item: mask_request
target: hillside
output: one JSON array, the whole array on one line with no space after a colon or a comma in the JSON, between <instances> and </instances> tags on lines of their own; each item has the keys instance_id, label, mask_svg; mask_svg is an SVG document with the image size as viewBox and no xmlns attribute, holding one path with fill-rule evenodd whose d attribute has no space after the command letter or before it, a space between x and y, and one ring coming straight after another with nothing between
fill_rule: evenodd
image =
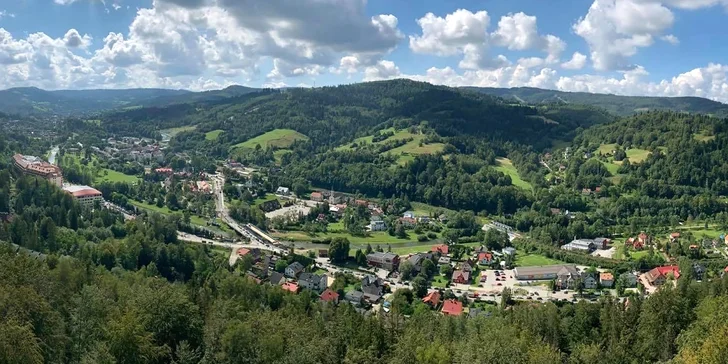
<instances>
[{"instance_id":1,"label":"hillside","mask_svg":"<svg viewBox=\"0 0 728 364\"><path fill-rule=\"evenodd\" d=\"M194 92L183 90L155 89L131 89L109 90L100 89L92 90L69 90L47 91L36 88L14 88L0 91L0 111L10 114L46 116L50 115L73 116L96 113L116 109L130 109L188 103L213 102L237 97L260 90L241 86L231 86L221 90Z\"/></svg>"},{"instance_id":2,"label":"hillside","mask_svg":"<svg viewBox=\"0 0 728 364\"><path fill-rule=\"evenodd\" d=\"M505 99L530 104L554 103L561 104L582 104L602 108L616 115L625 116L631 115L637 112L651 110L664 110L711 114L720 117L728 116L728 105L700 97L655 97L633 96L622 96L610 94L602 94L578 92L566 92L526 87L510 88L490 88L464 87L467 89L490 95L501 97Z\"/></svg>"}]
</instances>

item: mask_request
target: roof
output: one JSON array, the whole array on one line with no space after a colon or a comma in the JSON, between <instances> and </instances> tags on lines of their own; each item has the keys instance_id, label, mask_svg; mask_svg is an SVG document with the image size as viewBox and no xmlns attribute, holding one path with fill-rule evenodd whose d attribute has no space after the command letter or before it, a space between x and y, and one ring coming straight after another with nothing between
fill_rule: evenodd
<instances>
[{"instance_id":1,"label":"roof","mask_svg":"<svg viewBox=\"0 0 728 364\"><path fill-rule=\"evenodd\" d=\"M493 255L491 253L487 252L482 252L478 254L478 260L481 261L485 259L489 260L489 261L493 259Z\"/></svg>"},{"instance_id":2,"label":"roof","mask_svg":"<svg viewBox=\"0 0 728 364\"><path fill-rule=\"evenodd\" d=\"M330 289L326 289L320 296L320 299L327 302L337 301L339 297L339 294Z\"/></svg>"},{"instance_id":3,"label":"roof","mask_svg":"<svg viewBox=\"0 0 728 364\"><path fill-rule=\"evenodd\" d=\"M463 311L463 307L462 303L456 300L452 299L449 299L444 301L443 307L441 311L442 311L442 313L446 315L457 316L461 315Z\"/></svg>"},{"instance_id":4,"label":"roof","mask_svg":"<svg viewBox=\"0 0 728 364\"><path fill-rule=\"evenodd\" d=\"M462 280L468 281L470 277L470 272L469 272L462 270L458 270L454 272L453 273L452 278L453 282L456 278L461 277L464 279Z\"/></svg>"},{"instance_id":5,"label":"roof","mask_svg":"<svg viewBox=\"0 0 728 364\"><path fill-rule=\"evenodd\" d=\"M646 273L647 280L652 283L660 277L667 277L668 274L672 274L675 279L678 279L680 276L679 266L660 266L662 267L657 267L653 269Z\"/></svg>"},{"instance_id":6,"label":"roof","mask_svg":"<svg viewBox=\"0 0 728 364\"><path fill-rule=\"evenodd\" d=\"M296 262L291 263L286 269L290 268L291 269L295 271L299 272L304 269L303 265L300 263L296 261Z\"/></svg>"},{"instance_id":7,"label":"roof","mask_svg":"<svg viewBox=\"0 0 728 364\"><path fill-rule=\"evenodd\" d=\"M360 291L353 290L348 292L345 295L345 299L349 301L355 301L359 302L363 299L364 295L364 293Z\"/></svg>"},{"instance_id":8,"label":"roof","mask_svg":"<svg viewBox=\"0 0 728 364\"><path fill-rule=\"evenodd\" d=\"M250 249L245 248L241 248L237 250L237 254L240 256L244 256L250 253Z\"/></svg>"},{"instance_id":9,"label":"roof","mask_svg":"<svg viewBox=\"0 0 728 364\"><path fill-rule=\"evenodd\" d=\"M290 282L285 282L281 287L285 290L293 293L297 293L299 288L299 287L296 283Z\"/></svg>"},{"instance_id":10,"label":"roof","mask_svg":"<svg viewBox=\"0 0 728 364\"><path fill-rule=\"evenodd\" d=\"M62 189L76 198L80 198L98 196L102 196L101 192L89 186L74 185L72 186L64 186Z\"/></svg>"},{"instance_id":11,"label":"roof","mask_svg":"<svg viewBox=\"0 0 728 364\"><path fill-rule=\"evenodd\" d=\"M318 192L313 192L309 195L312 197L321 197L323 196L322 193Z\"/></svg>"},{"instance_id":12,"label":"roof","mask_svg":"<svg viewBox=\"0 0 728 364\"><path fill-rule=\"evenodd\" d=\"M600 274L600 281L610 280L614 280L614 275L613 277L612 273L606 272Z\"/></svg>"},{"instance_id":13,"label":"roof","mask_svg":"<svg viewBox=\"0 0 728 364\"><path fill-rule=\"evenodd\" d=\"M280 284L281 281L285 279L284 275L282 273L276 272L275 271L271 273L270 278L270 282L273 284Z\"/></svg>"},{"instance_id":14,"label":"roof","mask_svg":"<svg viewBox=\"0 0 728 364\"><path fill-rule=\"evenodd\" d=\"M514 274L517 276L532 276L550 274L557 274L564 269L574 274L576 273L576 267L573 265L550 265L548 266L517 267L514 270Z\"/></svg>"},{"instance_id":15,"label":"roof","mask_svg":"<svg viewBox=\"0 0 728 364\"><path fill-rule=\"evenodd\" d=\"M382 262L390 262L398 258L398 255L393 253L378 252L374 252L372 253L371 253L366 256L367 260L372 260Z\"/></svg>"},{"instance_id":16,"label":"roof","mask_svg":"<svg viewBox=\"0 0 728 364\"><path fill-rule=\"evenodd\" d=\"M673 232L675 233L671 233L670 236L672 238L678 238L682 235L678 232Z\"/></svg>"},{"instance_id":17,"label":"roof","mask_svg":"<svg viewBox=\"0 0 728 364\"><path fill-rule=\"evenodd\" d=\"M422 301L427 304L429 304L433 306L437 306L439 304L441 296L440 292L435 290L429 293L424 297Z\"/></svg>"},{"instance_id":18,"label":"roof","mask_svg":"<svg viewBox=\"0 0 728 364\"><path fill-rule=\"evenodd\" d=\"M449 246L444 244L440 245L436 245L431 248L431 252L438 252L442 254L448 254L449 252Z\"/></svg>"},{"instance_id":19,"label":"roof","mask_svg":"<svg viewBox=\"0 0 728 364\"><path fill-rule=\"evenodd\" d=\"M723 270L726 272L728 272L728 266L725 266L727 267Z\"/></svg>"}]
</instances>

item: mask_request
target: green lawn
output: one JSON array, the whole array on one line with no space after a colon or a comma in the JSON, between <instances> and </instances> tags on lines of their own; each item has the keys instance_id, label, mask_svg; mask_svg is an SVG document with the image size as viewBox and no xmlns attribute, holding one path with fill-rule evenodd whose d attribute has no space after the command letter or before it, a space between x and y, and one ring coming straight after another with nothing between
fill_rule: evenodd
<instances>
[{"instance_id":1,"label":"green lawn","mask_svg":"<svg viewBox=\"0 0 728 364\"><path fill-rule=\"evenodd\" d=\"M309 140L308 137L294 130L288 129L276 129L258 136L241 143L237 144L232 147L233 149L242 148L254 149L258 145L264 148L272 147L281 148L289 148L296 140Z\"/></svg>"},{"instance_id":2,"label":"green lawn","mask_svg":"<svg viewBox=\"0 0 728 364\"><path fill-rule=\"evenodd\" d=\"M627 150L626 154L630 161L630 163L639 163L647 159L650 153L649 151L642 149L636 148L632 148L628 150Z\"/></svg>"},{"instance_id":3,"label":"green lawn","mask_svg":"<svg viewBox=\"0 0 728 364\"><path fill-rule=\"evenodd\" d=\"M616 176L620 167L620 165L613 161L612 162L608 162L600 161L613 176Z\"/></svg>"},{"instance_id":4,"label":"green lawn","mask_svg":"<svg viewBox=\"0 0 728 364\"><path fill-rule=\"evenodd\" d=\"M613 143L609 144L601 144L597 151L598 153L603 155L608 154L612 154L612 151L616 149L617 145L616 143Z\"/></svg>"},{"instance_id":5,"label":"green lawn","mask_svg":"<svg viewBox=\"0 0 728 364\"><path fill-rule=\"evenodd\" d=\"M159 131L163 134L168 134L171 138L182 132L191 131L195 130L198 127L195 125L191 126L186 126L174 128L166 129Z\"/></svg>"},{"instance_id":6,"label":"green lawn","mask_svg":"<svg viewBox=\"0 0 728 364\"><path fill-rule=\"evenodd\" d=\"M449 279L440 275L435 276L433 279L431 283L431 284L433 288L439 288L444 289L449 281Z\"/></svg>"},{"instance_id":7,"label":"green lawn","mask_svg":"<svg viewBox=\"0 0 728 364\"><path fill-rule=\"evenodd\" d=\"M116 171L109 169L102 169L94 180L95 183L108 182L118 182L129 183L133 184L139 182L139 177L129 175Z\"/></svg>"},{"instance_id":8,"label":"green lawn","mask_svg":"<svg viewBox=\"0 0 728 364\"><path fill-rule=\"evenodd\" d=\"M522 180L515 167L512 163L508 158L496 158L497 165L495 169L511 177L512 183L515 186L527 190L532 190L532 186L529 182Z\"/></svg>"},{"instance_id":9,"label":"green lawn","mask_svg":"<svg viewBox=\"0 0 728 364\"><path fill-rule=\"evenodd\" d=\"M214 141L218 139L219 137L223 132L223 130L217 129L219 130L214 130L206 133L205 135L205 139L209 141Z\"/></svg>"},{"instance_id":10,"label":"green lawn","mask_svg":"<svg viewBox=\"0 0 728 364\"><path fill-rule=\"evenodd\" d=\"M283 156L284 155L292 152L291 150L287 149L277 149L279 150L275 150L273 154L274 156L275 161L280 164Z\"/></svg>"},{"instance_id":11,"label":"green lawn","mask_svg":"<svg viewBox=\"0 0 728 364\"><path fill-rule=\"evenodd\" d=\"M698 141L705 142L711 141L715 140L715 135L709 135L705 132L703 132L699 133L693 134L694 139Z\"/></svg>"},{"instance_id":12,"label":"green lawn","mask_svg":"<svg viewBox=\"0 0 728 364\"><path fill-rule=\"evenodd\" d=\"M639 251L630 251L629 253L632 259L633 260L637 260L650 254L648 249L645 250Z\"/></svg>"},{"instance_id":13,"label":"green lawn","mask_svg":"<svg viewBox=\"0 0 728 364\"><path fill-rule=\"evenodd\" d=\"M277 198L278 197L274 194L267 194L265 197L261 198L256 198L251 205L252 206L256 206L263 203L270 201L276 200Z\"/></svg>"},{"instance_id":14,"label":"green lawn","mask_svg":"<svg viewBox=\"0 0 728 364\"><path fill-rule=\"evenodd\" d=\"M522 267L552 265L563 264L563 262L540 255L534 254L530 254L526 255L517 255L516 257L515 264Z\"/></svg>"}]
</instances>

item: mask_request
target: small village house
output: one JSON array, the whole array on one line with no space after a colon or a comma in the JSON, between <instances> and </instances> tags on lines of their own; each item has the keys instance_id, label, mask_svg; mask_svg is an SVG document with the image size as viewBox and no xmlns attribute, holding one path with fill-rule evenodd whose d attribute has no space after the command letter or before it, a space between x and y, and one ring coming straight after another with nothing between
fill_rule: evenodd
<instances>
[{"instance_id":1,"label":"small village house","mask_svg":"<svg viewBox=\"0 0 728 364\"><path fill-rule=\"evenodd\" d=\"M304 269L303 265L298 262L294 262L285 268L285 275L290 278L296 278Z\"/></svg>"},{"instance_id":2,"label":"small village house","mask_svg":"<svg viewBox=\"0 0 728 364\"><path fill-rule=\"evenodd\" d=\"M454 299L449 299L444 301L443 307L441 311L444 315L449 316L458 316L462 315L463 311L463 305L461 302Z\"/></svg>"}]
</instances>

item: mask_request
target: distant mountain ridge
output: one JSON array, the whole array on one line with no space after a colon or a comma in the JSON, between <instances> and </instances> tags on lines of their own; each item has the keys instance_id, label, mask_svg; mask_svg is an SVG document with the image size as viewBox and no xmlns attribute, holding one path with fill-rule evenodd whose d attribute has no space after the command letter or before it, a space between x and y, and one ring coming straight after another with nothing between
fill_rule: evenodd
<instances>
[{"instance_id":1,"label":"distant mountain ridge","mask_svg":"<svg viewBox=\"0 0 728 364\"><path fill-rule=\"evenodd\" d=\"M194 92L186 90L156 89L103 89L81 90L66 90L48 91L33 87L12 88L0 91L0 111L8 114L35 115L47 116L54 115L64 116L90 114L108 110L154 106L164 106L179 103L190 103L216 101L243 95L261 90L242 86L231 86L221 90Z\"/></svg>"},{"instance_id":2,"label":"distant mountain ridge","mask_svg":"<svg viewBox=\"0 0 728 364\"><path fill-rule=\"evenodd\" d=\"M728 117L728 105L701 97L661 97L639 96L626 96L580 92L568 92L526 87L502 88L464 87L462 88L523 103L532 104L557 103L566 104L581 104L603 108L613 114L620 116L628 116L640 111L655 110L667 110L709 114L721 117Z\"/></svg>"}]
</instances>

